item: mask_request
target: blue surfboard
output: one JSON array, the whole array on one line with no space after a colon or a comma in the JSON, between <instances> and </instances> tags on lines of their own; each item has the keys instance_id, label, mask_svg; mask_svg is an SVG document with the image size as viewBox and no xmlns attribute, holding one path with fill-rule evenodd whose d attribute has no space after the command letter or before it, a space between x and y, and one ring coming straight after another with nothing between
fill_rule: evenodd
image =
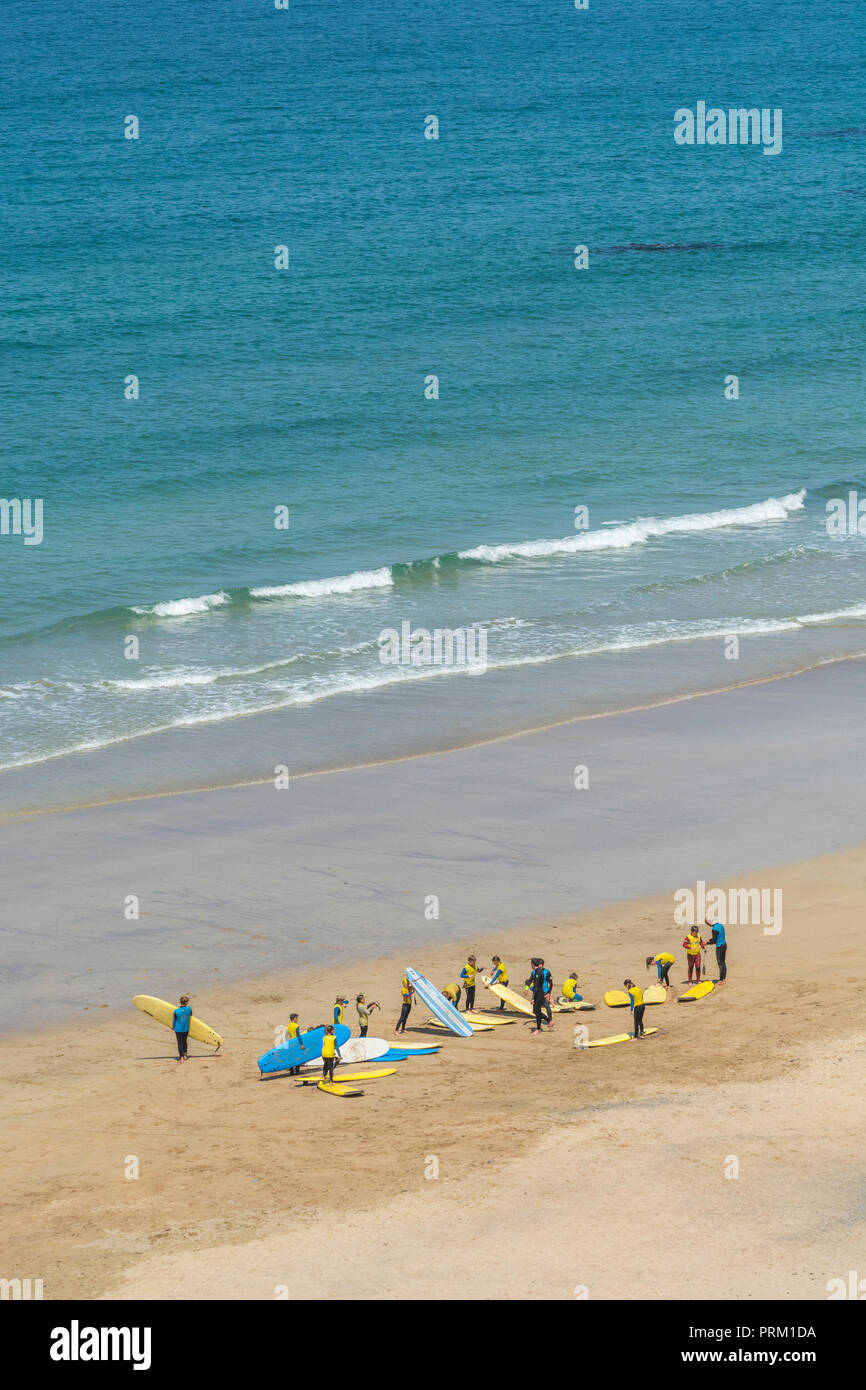
<instances>
[{"instance_id":1,"label":"blue surfboard","mask_svg":"<svg viewBox=\"0 0 866 1390\"><path fill-rule=\"evenodd\" d=\"M427 979L409 966L405 974L416 993L436 1017L454 1033L461 1036L473 1037L473 1030L450 1001Z\"/></svg>"},{"instance_id":2,"label":"blue surfboard","mask_svg":"<svg viewBox=\"0 0 866 1390\"><path fill-rule=\"evenodd\" d=\"M258 1060L260 1073L274 1073L321 1058L324 1035L324 1025L322 1027L305 1032L300 1035L304 1045L302 1050L298 1038L264 1053ZM350 1028L341 1024L335 1026L335 1034L338 1048L347 1042L352 1034Z\"/></svg>"},{"instance_id":3,"label":"blue surfboard","mask_svg":"<svg viewBox=\"0 0 866 1390\"><path fill-rule=\"evenodd\" d=\"M379 1058L375 1059L376 1063L410 1059L411 1057L435 1054L439 1049L435 1047L419 1049L415 1048L409 1051L400 1050L399 1046L391 1049Z\"/></svg>"}]
</instances>

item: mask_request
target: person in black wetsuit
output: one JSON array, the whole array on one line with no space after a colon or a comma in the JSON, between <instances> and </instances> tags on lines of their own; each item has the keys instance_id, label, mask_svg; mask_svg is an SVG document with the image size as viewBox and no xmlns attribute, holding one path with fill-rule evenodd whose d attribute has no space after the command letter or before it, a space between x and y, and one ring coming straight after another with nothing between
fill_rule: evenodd
<instances>
[{"instance_id":1,"label":"person in black wetsuit","mask_svg":"<svg viewBox=\"0 0 866 1390\"><path fill-rule=\"evenodd\" d=\"M549 997L552 987L552 978L549 971L544 966L543 958L533 958L531 962L533 968L532 973L527 983L527 987L531 989L533 1008L535 1015L536 1026L532 1033L532 1037L540 1034L542 1022L546 1022L550 1032L553 1028L552 1014L549 1002Z\"/></svg>"}]
</instances>

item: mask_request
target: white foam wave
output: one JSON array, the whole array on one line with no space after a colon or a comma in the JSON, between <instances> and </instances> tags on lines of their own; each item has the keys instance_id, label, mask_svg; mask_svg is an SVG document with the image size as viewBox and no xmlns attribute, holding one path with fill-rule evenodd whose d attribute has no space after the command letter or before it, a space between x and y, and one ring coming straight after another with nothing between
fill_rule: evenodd
<instances>
[{"instance_id":1,"label":"white foam wave","mask_svg":"<svg viewBox=\"0 0 866 1390\"><path fill-rule=\"evenodd\" d=\"M837 610L798 616L797 621L803 624L809 624L830 622L840 618L866 618L866 603Z\"/></svg>"},{"instance_id":2,"label":"white foam wave","mask_svg":"<svg viewBox=\"0 0 866 1390\"><path fill-rule=\"evenodd\" d=\"M133 606L131 611L143 616L168 617L179 617L202 613L224 606L230 602L229 595L222 590L210 594L141 606Z\"/></svg>"},{"instance_id":3,"label":"white foam wave","mask_svg":"<svg viewBox=\"0 0 866 1390\"><path fill-rule=\"evenodd\" d=\"M494 563L513 558L535 558L612 549L626 549L654 538L668 535L708 531L730 526L763 524L767 522L783 520L804 506L806 489L780 498L769 498L761 502L741 507L665 518L639 518L634 521L559 539L531 541L479 546L459 552L460 558Z\"/></svg>"},{"instance_id":4,"label":"white foam wave","mask_svg":"<svg viewBox=\"0 0 866 1390\"><path fill-rule=\"evenodd\" d=\"M293 597L316 598L350 593L373 588L384 588L393 586L393 576L390 568L386 566L374 570L354 572L346 575L274 586L263 586L249 589L251 597L262 599Z\"/></svg>"}]
</instances>

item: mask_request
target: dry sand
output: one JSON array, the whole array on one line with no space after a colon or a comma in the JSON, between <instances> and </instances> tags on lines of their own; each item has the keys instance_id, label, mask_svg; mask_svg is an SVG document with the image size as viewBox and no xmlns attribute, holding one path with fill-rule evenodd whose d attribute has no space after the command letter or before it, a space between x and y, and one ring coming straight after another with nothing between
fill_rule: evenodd
<instances>
[{"instance_id":1,"label":"dry sand","mask_svg":"<svg viewBox=\"0 0 866 1390\"><path fill-rule=\"evenodd\" d=\"M4 1205L2 1275L44 1279L46 1299L107 1297L275 1299L284 1288L289 1297L567 1299L584 1287L592 1298L825 1298L827 1281L861 1265L865 1222L862 1173L864 1046L861 1012L866 852L858 848L736 881L783 889L784 927L777 937L752 926L729 929L729 983L698 1004L647 1008L647 1023L661 1030L645 1042L580 1052L572 1046L575 1020L596 1037L622 1031L627 1015L604 1007L601 993L628 975L648 982L642 956L666 947L677 952L676 985L685 974L670 894L636 900L480 940L439 944L411 963L397 957L232 985L193 997L194 1008L226 1037L225 1053L176 1064L171 1034L133 1009L6 1040L2 1065L7 1118L3 1136ZM497 947L519 983L529 953L543 953L558 980L575 967L597 1012L558 1020L556 1032L533 1039L523 1021L465 1041L443 1036L439 1055L398 1064L395 1076L368 1083L363 1099L337 1100L284 1076L259 1082L255 1061L292 1008L311 1024L325 1018L337 989L384 1000L383 1035L392 1037L400 974L407 962L423 967L440 985L455 977L468 946L486 963ZM424 1039L422 1005L409 1030ZM135 1157L141 1176L124 1176Z\"/></svg>"}]
</instances>

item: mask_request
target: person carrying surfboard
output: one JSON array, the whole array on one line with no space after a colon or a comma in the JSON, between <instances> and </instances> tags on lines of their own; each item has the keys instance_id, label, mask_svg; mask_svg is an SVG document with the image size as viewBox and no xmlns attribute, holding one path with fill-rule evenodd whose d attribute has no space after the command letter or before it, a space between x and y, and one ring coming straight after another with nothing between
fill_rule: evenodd
<instances>
[{"instance_id":1,"label":"person carrying surfboard","mask_svg":"<svg viewBox=\"0 0 866 1390\"><path fill-rule=\"evenodd\" d=\"M657 981L666 988L672 988L669 978L670 967L675 963L675 956L668 952L646 957L646 966L650 971L654 965L657 969Z\"/></svg>"},{"instance_id":2,"label":"person carrying surfboard","mask_svg":"<svg viewBox=\"0 0 866 1390\"><path fill-rule=\"evenodd\" d=\"M180 1006L174 1010L172 1028L175 1033L178 1052L178 1062L185 1062L188 1058L187 1048L190 1024L190 1020L192 1013L188 996L183 995L180 999Z\"/></svg>"},{"instance_id":3,"label":"person carrying surfboard","mask_svg":"<svg viewBox=\"0 0 866 1390\"><path fill-rule=\"evenodd\" d=\"M726 964L726 952L727 948L725 928L720 922L711 922L709 915L706 916L706 925L711 928L711 936L708 945L714 945L719 974L718 982L720 986L725 983L727 971Z\"/></svg>"},{"instance_id":4,"label":"person carrying surfboard","mask_svg":"<svg viewBox=\"0 0 866 1390\"><path fill-rule=\"evenodd\" d=\"M707 944L703 940L698 926L692 926L689 930L687 935L683 941L683 946L687 953L688 983L692 982L693 970L695 973L695 983L699 983L701 978L701 967L702 951L706 949Z\"/></svg>"},{"instance_id":5,"label":"person carrying surfboard","mask_svg":"<svg viewBox=\"0 0 866 1390\"><path fill-rule=\"evenodd\" d=\"M290 1042L297 1039L299 1047L302 1051L306 1050L300 1033L298 1020L299 1016L297 1013L292 1013L286 1028L286 1041ZM288 1075L296 1075L300 1074L301 1068L300 1064L289 1069Z\"/></svg>"},{"instance_id":6,"label":"person carrying surfboard","mask_svg":"<svg viewBox=\"0 0 866 1390\"><path fill-rule=\"evenodd\" d=\"M401 1012L395 1030L396 1034L405 1033L406 1029L406 1025L412 1005L414 994L414 989L410 983L407 976L404 976L401 983Z\"/></svg>"},{"instance_id":7,"label":"person carrying surfboard","mask_svg":"<svg viewBox=\"0 0 866 1390\"><path fill-rule=\"evenodd\" d=\"M485 967L478 967L476 956L470 955L461 972L466 1002L464 1012L472 1010L475 1003L476 975Z\"/></svg>"},{"instance_id":8,"label":"person carrying surfboard","mask_svg":"<svg viewBox=\"0 0 866 1390\"><path fill-rule=\"evenodd\" d=\"M637 1041L644 1036L644 1029L643 1020L645 1009L642 989L631 980L627 979L622 983L629 994L630 1000L630 1008L634 1021L634 1029L633 1036Z\"/></svg>"},{"instance_id":9,"label":"person carrying surfboard","mask_svg":"<svg viewBox=\"0 0 866 1390\"><path fill-rule=\"evenodd\" d=\"M330 1024L325 1026L325 1032L322 1045L322 1056L323 1068L322 1081L333 1084L335 1061L342 1060L337 1043L334 1024Z\"/></svg>"},{"instance_id":10,"label":"person carrying surfboard","mask_svg":"<svg viewBox=\"0 0 866 1390\"><path fill-rule=\"evenodd\" d=\"M367 1036L371 1013L376 1009L380 1009L380 1004L376 1001L366 1002L364 993L356 995L356 1008L358 1013L360 1036L365 1037Z\"/></svg>"},{"instance_id":11,"label":"person carrying surfboard","mask_svg":"<svg viewBox=\"0 0 866 1390\"><path fill-rule=\"evenodd\" d=\"M497 984L507 987L509 982L509 978L507 968L498 955L493 955L492 960L493 972L488 983L488 988L493 985ZM505 1011L505 1000L501 999L499 1007L499 1011Z\"/></svg>"}]
</instances>

